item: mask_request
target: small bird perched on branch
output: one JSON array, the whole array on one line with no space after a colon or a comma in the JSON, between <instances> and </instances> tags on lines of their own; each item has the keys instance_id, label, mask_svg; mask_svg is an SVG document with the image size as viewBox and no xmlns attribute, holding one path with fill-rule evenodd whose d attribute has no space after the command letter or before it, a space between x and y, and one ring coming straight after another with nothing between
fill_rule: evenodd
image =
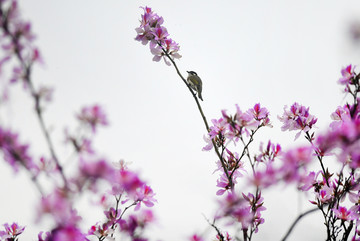
<instances>
[{"instance_id":1,"label":"small bird perched on branch","mask_svg":"<svg viewBox=\"0 0 360 241\"><path fill-rule=\"evenodd\" d=\"M187 81L191 88L198 93L198 97L203 101L202 96L202 81L200 77L198 76L196 72L192 71L187 71L188 74Z\"/></svg>"}]
</instances>

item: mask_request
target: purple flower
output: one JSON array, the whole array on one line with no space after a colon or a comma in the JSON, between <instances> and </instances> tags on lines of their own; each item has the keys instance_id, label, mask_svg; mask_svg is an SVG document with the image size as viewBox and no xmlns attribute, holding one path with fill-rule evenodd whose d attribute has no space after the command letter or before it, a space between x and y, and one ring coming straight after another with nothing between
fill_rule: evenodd
<instances>
[{"instance_id":1,"label":"purple flower","mask_svg":"<svg viewBox=\"0 0 360 241\"><path fill-rule=\"evenodd\" d=\"M342 85L344 85L349 86L347 85L351 84L352 80L355 75L354 70L354 66L352 66L351 64L347 66L343 68L342 67L341 73L342 77L340 78L338 82Z\"/></svg>"},{"instance_id":2,"label":"purple flower","mask_svg":"<svg viewBox=\"0 0 360 241\"><path fill-rule=\"evenodd\" d=\"M154 202L156 202L156 199L154 198L155 194L151 188L151 187L147 185L144 185L136 192L134 200L138 201L138 202L135 208L135 210L139 210L142 202L143 203L148 207L150 207L154 206Z\"/></svg>"},{"instance_id":3,"label":"purple flower","mask_svg":"<svg viewBox=\"0 0 360 241\"><path fill-rule=\"evenodd\" d=\"M21 226L20 226L15 222L10 225L7 223L4 224L5 231L1 231L0 234L0 238L4 240L16 240L14 239L24 231L25 227Z\"/></svg>"},{"instance_id":4,"label":"purple flower","mask_svg":"<svg viewBox=\"0 0 360 241\"><path fill-rule=\"evenodd\" d=\"M90 106L82 108L81 113L77 115L78 119L85 124L89 125L94 133L96 132L96 128L100 125L104 126L108 125L108 121L105 113L104 112L102 107L98 105L92 105L94 106Z\"/></svg>"},{"instance_id":5,"label":"purple flower","mask_svg":"<svg viewBox=\"0 0 360 241\"><path fill-rule=\"evenodd\" d=\"M162 17L160 17L155 13L148 7L140 7L144 10L144 14L141 15L140 26L135 29L137 33L135 40L139 41L145 45L149 43L151 53L154 55L153 60L159 62L162 58L168 66L172 64L167 59L168 57L173 59L176 58L181 58L181 56L178 52L180 47L177 43L170 38L167 29L162 25L164 21Z\"/></svg>"},{"instance_id":6,"label":"purple flower","mask_svg":"<svg viewBox=\"0 0 360 241\"><path fill-rule=\"evenodd\" d=\"M290 130L288 131L296 130L300 130L296 135L295 139L297 139L300 135L301 131L307 132L308 131L312 128L317 121L317 118L309 113L309 108L307 108L295 102L290 108L291 109L287 109L287 106L284 107L284 112L282 116L278 116L278 118L283 124L282 128L281 126L282 131L283 131Z\"/></svg>"},{"instance_id":7,"label":"purple flower","mask_svg":"<svg viewBox=\"0 0 360 241\"><path fill-rule=\"evenodd\" d=\"M24 167L35 174L37 174L40 169L36 166L31 157L28 153L28 145L19 143L18 134L14 133L9 130L4 129L0 127L0 148L4 154L4 158L13 168L17 172L19 168L19 165Z\"/></svg>"},{"instance_id":8,"label":"purple flower","mask_svg":"<svg viewBox=\"0 0 360 241\"><path fill-rule=\"evenodd\" d=\"M356 213L356 211L357 207L355 206L352 208L348 210L346 207L340 206L337 208L333 208L332 210L337 218L338 218L344 221L349 221L354 220L358 218L359 218L359 214Z\"/></svg>"},{"instance_id":9,"label":"purple flower","mask_svg":"<svg viewBox=\"0 0 360 241\"><path fill-rule=\"evenodd\" d=\"M79 229L74 226L68 225L70 226L61 226L55 229L51 232L51 237L49 241L84 241L88 240L85 236Z\"/></svg>"}]
</instances>

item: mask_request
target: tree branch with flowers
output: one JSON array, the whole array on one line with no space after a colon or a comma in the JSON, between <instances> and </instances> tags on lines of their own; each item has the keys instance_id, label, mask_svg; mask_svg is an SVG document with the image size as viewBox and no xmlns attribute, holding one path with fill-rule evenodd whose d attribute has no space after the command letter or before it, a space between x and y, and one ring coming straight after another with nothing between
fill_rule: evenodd
<instances>
[{"instance_id":1,"label":"tree branch with flowers","mask_svg":"<svg viewBox=\"0 0 360 241\"><path fill-rule=\"evenodd\" d=\"M352 98L346 105L338 107L331 115L332 121L328 129L318 133L314 129L318 119L310 113L310 108L295 102L290 107L286 106L278 119L282 124L281 131L296 131L295 140L304 137L308 143L292 148L285 148L269 139L256 147L254 140L259 138L263 127L272 128L269 110L258 103L245 111L237 104L233 113L222 110L220 116L209 123L195 92L176 64L177 59L181 58L179 44L172 39L164 25L164 19L148 7L142 7L143 11L135 39L145 45L149 44L154 61L164 61L168 66L172 66L193 97L205 126L204 146L202 151L215 150L215 173L219 174L216 184L218 205L214 213L204 215L208 224L213 230L213 240L226 241L242 240L247 241L255 239L265 221L263 215L266 210L266 196L263 192L276 185L291 185L309 196L309 210L299 215L284 231L283 240L288 240L299 221L311 213L318 212L323 218L326 241L345 240L360 240L359 222L360 218L360 186L359 182L360 152L360 109L359 105L360 75L352 64L342 69L339 83ZM38 234L37 241L88 240L128 240L139 241L150 240L145 232L154 219L154 215L150 208L156 203L154 190L122 160L114 165L93 147L97 132L110 124L105 110L100 104L86 105L75 115L78 127L74 129L65 126L64 138L75 154L72 158L75 164L75 170L70 170L65 161L60 158L44 114L46 106L50 104L52 87L42 86L33 79L33 66L42 64L44 60L35 44L35 37L29 22L22 20L17 0L0 0L0 23L1 45L0 68L1 78L5 80L3 95L4 104L9 94L8 90L14 85L22 84L25 92L33 104L33 110L38 122L38 126L47 146L43 152L36 156L30 154L31 145L22 142L19 132L0 124L0 148L3 158L15 172L26 171L37 190L39 199L36 208L38 212L38 222L42 222L45 217L50 217L51 228ZM103 219L89 227L84 227L82 221L87 217L75 207L79 199L90 194L103 212ZM26 227L12 221L4 224L0 234L0 240L13 241L20 239ZM205 240L200 234L188 235L191 241ZM330 167L326 162L330 159L336 160L339 168ZM10 70L10 75L6 75L5 69Z\"/></svg>"},{"instance_id":2,"label":"tree branch with flowers","mask_svg":"<svg viewBox=\"0 0 360 241\"><path fill-rule=\"evenodd\" d=\"M145 45L149 43L151 53L154 61L164 60L167 65L173 65L177 73L189 90L195 100L207 130L205 139L208 144L202 149L207 151L213 148L218 158L216 171L220 173L217 183L218 190L216 194L220 197L218 210L216 210L213 223L208 223L217 231L216 240L252 240L254 234L258 232L259 228L265 221L261 216L262 212L266 210L261 191L280 183L295 184L298 190L305 192L312 192L312 197L309 201L316 207L299 215L284 236L283 240L287 239L298 222L305 216L319 210L323 215L326 231L327 240L360 240L357 224L360 217L359 202L360 198L359 173L360 128L358 98L360 73L355 73L353 65L346 66L341 72L340 84L345 86L345 91L353 97L352 101L343 107L339 107L331 116L333 120L328 130L316 136L313 128L317 121L316 117L311 114L308 108L296 102L289 108L285 106L283 114L277 118L283 123L281 131L298 131L295 140L303 134L309 144L284 151L280 145L273 143L269 140L265 149L262 143L258 153L253 154L249 147L252 143L258 130L263 127L272 127L267 109L258 103L244 113L237 104L235 114L229 115L223 110L220 119L212 119L212 127L208 124L204 113L196 96L176 65L175 59L180 58L179 51L179 44L172 40L163 24L165 20L147 7L141 7L145 12L141 15L140 26L136 28L137 34L135 39ZM230 228L240 227L242 235L236 234L232 235L215 225L215 221L230 220ZM339 170L332 171L325 165L324 158L330 156L338 160L341 166ZM310 170L309 166L314 160L314 155L318 162L320 170ZM247 194L240 191L251 185L253 190ZM190 240L203 240L198 234L191 236ZM343 203L346 198L349 202L346 207ZM246 167L250 168L250 174L247 175ZM239 142L241 147L236 146Z\"/></svg>"}]
</instances>

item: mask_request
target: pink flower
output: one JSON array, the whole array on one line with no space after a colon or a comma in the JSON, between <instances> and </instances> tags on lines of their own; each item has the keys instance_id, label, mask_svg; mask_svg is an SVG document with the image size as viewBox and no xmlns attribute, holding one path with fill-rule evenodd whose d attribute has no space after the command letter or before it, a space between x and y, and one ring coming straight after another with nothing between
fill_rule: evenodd
<instances>
[{"instance_id":1,"label":"pink flower","mask_svg":"<svg viewBox=\"0 0 360 241\"><path fill-rule=\"evenodd\" d=\"M283 131L290 130L288 131L297 130L301 130L296 135L295 139L297 139L302 131L306 132L310 130L317 121L318 120L314 116L309 113L309 108L307 108L295 102L290 108L288 111L287 106L284 107L284 112L282 116L278 116L278 118L283 124L282 128L281 126L282 131Z\"/></svg>"},{"instance_id":2,"label":"pink flower","mask_svg":"<svg viewBox=\"0 0 360 241\"><path fill-rule=\"evenodd\" d=\"M142 187L144 184L144 182L140 180L140 179L137 174L131 171L127 170L120 170L115 173L114 180L111 182L112 186L112 193L115 195L121 194L125 192L131 197L135 197L137 194L137 189Z\"/></svg>"},{"instance_id":3,"label":"pink flower","mask_svg":"<svg viewBox=\"0 0 360 241\"><path fill-rule=\"evenodd\" d=\"M261 107L259 102L258 104L257 102L253 108L248 110L248 113L252 114L254 119L260 123L257 125L269 126L271 127L269 116L270 115L268 110L264 107Z\"/></svg>"},{"instance_id":4,"label":"pink flower","mask_svg":"<svg viewBox=\"0 0 360 241\"><path fill-rule=\"evenodd\" d=\"M261 154L256 157L256 161L259 162L273 162L276 157L281 153L281 146L278 144L274 144L269 140L265 150L263 147L263 143L261 142L260 146L260 150Z\"/></svg>"},{"instance_id":5,"label":"pink flower","mask_svg":"<svg viewBox=\"0 0 360 241\"><path fill-rule=\"evenodd\" d=\"M340 78L338 82L342 85L347 85L351 84L351 81L352 79L355 75L354 70L354 66L351 65L351 64L346 67L342 68L341 73L342 77Z\"/></svg>"},{"instance_id":6,"label":"pink flower","mask_svg":"<svg viewBox=\"0 0 360 241\"><path fill-rule=\"evenodd\" d=\"M107 161L103 159L101 159L94 161L86 161L82 158L81 158L79 163L80 165L79 169L80 169L82 177L95 181L97 179L102 179L109 180L111 183L115 174L115 169L110 165L109 165Z\"/></svg>"},{"instance_id":7,"label":"pink flower","mask_svg":"<svg viewBox=\"0 0 360 241\"><path fill-rule=\"evenodd\" d=\"M264 164L266 165L265 170L256 170L254 174L249 178L249 182L255 186L258 187L265 188L273 185L278 183L279 179L279 172L277 168L275 168L272 162L271 162Z\"/></svg>"},{"instance_id":8,"label":"pink flower","mask_svg":"<svg viewBox=\"0 0 360 241\"><path fill-rule=\"evenodd\" d=\"M284 153L281 158L282 162L281 166L279 169L279 173L281 174L281 178L288 182L300 181L304 175L307 175L306 169L307 165L311 162L313 158L313 154L312 153L313 151L311 147L300 147L298 148L292 149Z\"/></svg>"},{"instance_id":9,"label":"pink flower","mask_svg":"<svg viewBox=\"0 0 360 241\"><path fill-rule=\"evenodd\" d=\"M200 236L199 236L196 234L192 235L189 239L189 241L204 241L204 239Z\"/></svg>"},{"instance_id":10,"label":"pink flower","mask_svg":"<svg viewBox=\"0 0 360 241\"><path fill-rule=\"evenodd\" d=\"M69 194L63 190L57 189L50 194L41 198L40 204L38 206L38 212L37 221L39 221L45 214L49 214L54 220L58 225L74 225L78 223L81 218L77 215L76 211L72 207L72 202L68 196Z\"/></svg>"},{"instance_id":11,"label":"pink flower","mask_svg":"<svg viewBox=\"0 0 360 241\"><path fill-rule=\"evenodd\" d=\"M91 128L94 134L96 131L97 126L101 125L104 126L108 125L107 117L106 116L101 106L97 105L92 105L94 106L90 106L82 108L81 113L77 115L77 118L82 122L85 124L90 125Z\"/></svg>"},{"instance_id":12,"label":"pink flower","mask_svg":"<svg viewBox=\"0 0 360 241\"><path fill-rule=\"evenodd\" d=\"M120 229L123 233L127 233L134 241L137 240L147 240L139 235L148 225L149 224L154 221L154 217L153 213L149 210L145 210L135 215L130 215L127 219L127 220L122 219L117 222L120 224Z\"/></svg>"},{"instance_id":13,"label":"pink flower","mask_svg":"<svg viewBox=\"0 0 360 241\"><path fill-rule=\"evenodd\" d=\"M73 226L64 226L66 227L60 226L52 231L50 240L53 241L84 241L88 240L82 232L77 228Z\"/></svg>"},{"instance_id":14,"label":"pink flower","mask_svg":"<svg viewBox=\"0 0 360 241\"><path fill-rule=\"evenodd\" d=\"M355 206L348 210L346 209L348 208L340 206L337 208L333 208L332 210L336 216L338 218L345 221L349 221L357 219L359 217L359 213L358 215L355 210L358 208Z\"/></svg>"},{"instance_id":15,"label":"pink flower","mask_svg":"<svg viewBox=\"0 0 360 241\"><path fill-rule=\"evenodd\" d=\"M91 226L90 230L88 231L88 235L94 235L98 237L98 238L102 236L107 238L105 240L110 240L115 241L115 238L111 237L111 235L113 235L115 231L111 227L113 224L113 222L107 222L103 224L102 225L98 224ZM102 239L100 240L104 240L105 239Z\"/></svg>"},{"instance_id":16,"label":"pink flower","mask_svg":"<svg viewBox=\"0 0 360 241\"><path fill-rule=\"evenodd\" d=\"M178 53L179 49L179 45L174 41L170 38L166 28L162 25L164 21L162 17L160 17L155 13L148 7L140 7L144 10L144 14L141 15L140 26L135 29L137 33L135 40L139 41L145 45L150 42L150 52L154 55L153 60L159 62L162 58L168 66L172 64L167 58L169 57L173 59L176 58L181 58L181 55Z\"/></svg>"},{"instance_id":17,"label":"pink flower","mask_svg":"<svg viewBox=\"0 0 360 241\"><path fill-rule=\"evenodd\" d=\"M51 233L49 232L45 232L41 231L40 233L39 231L38 237L38 241L50 241L51 239ZM42 236L46 235L45 236L45 237Z\"/></svg>"},{"instance_id":18,"label":"pink flower","mask_svg":"<svg viewBox=\"0 0 360 241\"><path fill-rule=\"evenodd\" d=\"M4 239L5 240L16 240L14 239L24 231L25 227L21 226L20 226L15 222L10 225L7 223L4 224L5 232L3 231L0 232L0 238Z\"/></svg>"},{"instance_id":19,"label":"pink flower","mask_svg":"<svg viewBox=\"0 0 360 241\"><path fill-rule=\"evenodd\" d=\"M143 204L144 202L145 206L150 207L154 206L154 202L156 202L156 199L154 198L155 194L151 188L151 187L147 185L144 185L136 192L134 200L138 201L138 202L135 208L135 210L139 210L142 202Z\"/></svg>"},{"instance_id":20,"label":"pink flower","mask_svg":"<svg viewBox=\"0 0 360 241\"><path fill-rule=\"evenodd\" d=\"M0 127L0 148L3 152L5 161L7 161L13 168L16 173L20 167L18 166L23 166L34 174L38 174L39 169L33 161L31 157L28 153L28 145L23 144L19 143L18 134L14 133L9 130L4 129Z\"/></svg>"},{"instance_id":21,"label":"pink flower","mask_svg":"<svg viewBox=\"0 0 360 241\"><path fill-rule=\"evenodd\" d=\"M204 141L208 144L202 148L202 151L209 151L213 148L213 144L211 138L205 135L203 137Z\"/></svg>"},{"instance_id":22,"label":"pink flower","mask_svg":"<svg viewBox=\"0 0 360 241\"><path fill-rule=\"evenodd\" d=\"M319 201L323 204L330 202L333 199L334 195L334 188L330 187L326 185L324 185L319 191L316 196Z\"/></svg>"}]
</instances>

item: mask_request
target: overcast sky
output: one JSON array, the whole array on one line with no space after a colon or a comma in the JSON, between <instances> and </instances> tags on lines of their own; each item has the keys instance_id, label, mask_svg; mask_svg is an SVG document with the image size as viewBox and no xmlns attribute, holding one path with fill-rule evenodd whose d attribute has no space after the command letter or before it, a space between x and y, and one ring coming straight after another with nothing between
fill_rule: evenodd
<instances>
[{"instance_id":1,"label":"overcast sky","mask_svg":"<svg viewBox=\"0 0 360 241\"><path fill-rule=\"evenodd\" d=\"M260 132L257 140L280 142L284 147L293 145L294 133L281 133L280 124L276 117L282 114L284 105L290 105L295 101L310 107L310 112L319 118L318 125L320 131L327 127L330 121L330 113L346 102L337 83L342 66L360 63L360 50L349 39L349 26L354 21L360 21L360 1L298 1L243 1L235 0L179 1L61 0L19 0L23 17L30 20L37 37L36 43L43 54L45 65L34 70L33 80L55 87L54 101L46 110L45 117L59 151L63 150L63 127L74 123L74 115L82 106L97 103L102 104L109 116L110 126L100 131L96 141L96 149L112 161L124 160L132 163L130 167L140 172L142 177L147 180L157 194L156 214L159 220L151 231L153 239L177 241L184 240L194 232L203 233L210 230L203 216L211 218L216 206L216 174L211 174L216 169L214 152L201 152L204 145L203 136L206 132L203 122L192 97L172 66L154 62L148 47L134 40L142 11L139 7L147 5L164 18L170 37L180 44L180 53L183 57L177 63L184 76L187 70L195 70L203 80L203 108L208 120L220 117L220 111L225 108L231 113L235 111L235 103L244 111L258 102L269 109L274 128ZM35 189L24 174L15 176L6 164L0 163L2 190L0 223L15 221L28 226L22 240L36 240L35 234L42 226L32 228L30 224L34 217L33 206L37 197ZM263 193L267 209L264 214L266 221L253 240L278 240L286 231L291 222L299 213L311 207L306 198L281 186ZM35 155L44 151L44 141L38 130L38 124L31 110L32 103L18 91L14 91L11 104L0 119L14 129L22 132L21 139L34 144L31 150ZM315 214L303 220L290 240L324 240L325 230L319 215ZM84 221L91 224L102 219L100 212L98 218ZM306 204L299 205L298 200Z\"/></svg>"}]
</instances>

